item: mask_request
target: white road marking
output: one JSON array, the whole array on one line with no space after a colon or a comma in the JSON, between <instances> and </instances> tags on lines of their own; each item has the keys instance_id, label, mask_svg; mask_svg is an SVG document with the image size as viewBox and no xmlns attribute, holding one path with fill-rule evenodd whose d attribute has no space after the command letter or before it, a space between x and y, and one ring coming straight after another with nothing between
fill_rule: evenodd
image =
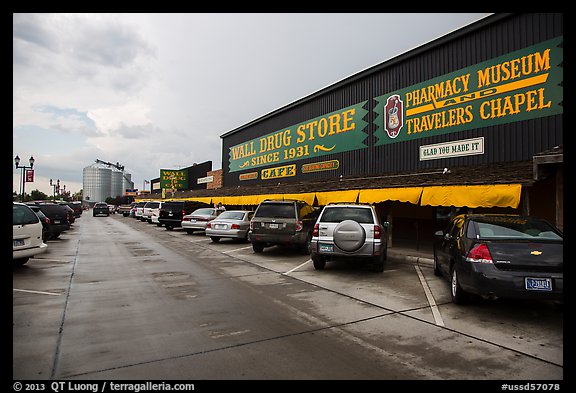
<instances>
[{"instance_id":1,"label":"white road marking","mask_svg":"<svg viewBox=\"0 0 576 393\"><path fill-rule=\"evenodd\" d=\"M234 252L238 251L252 248L252 246L245 246L247 247L243 247L231 250L221 252L225 254Z\"/></svg>"},{"instance_id":2,"label":"white road marking","mask_svg":"<svg viewBox=\"0 0 576 393\"><path fill-rule=\"evenodd\" d=\"M219 334L213 333L215 334L210 333L210 337L214 339L222 338L225 337L229 337L244 334L250 332L250 330L243 330L241 331L236 331L228 333Z\"/></svg>"},{"instance_id":3,"label":"white road marking","mask_svg":"<svg viewBox=\"0 0 576 393\"><path fill-rule=\"evenodd\" d=\"M61 293L56 293L39 291L29 290L17 289L13 289L13 291L20 292L31 293L48 295L57 296L61 295Z\"/></svg>"},{"instance_id":4,"label":"white road marking","mask_svg":"<svg viewBox=\"0 0 576 393\"><path fill-rule=\"evenodd\" d=\"M292 269L287 272L281 274L287 275L303 266L313 261L310 259L300 265Z\"/></svg>"},{"instance_id":5,"label":"white road marking","mask_svg":"<svg viewBox=\"0 0 576 393\"><path fill-rule=\"evenodd\" d=\"M427 283L419 266L416 264L415 268L426 296L432 312L436 325L441 326L445 326L444 322L435 301L430 289Z\"/></svg>"}]
</instances>

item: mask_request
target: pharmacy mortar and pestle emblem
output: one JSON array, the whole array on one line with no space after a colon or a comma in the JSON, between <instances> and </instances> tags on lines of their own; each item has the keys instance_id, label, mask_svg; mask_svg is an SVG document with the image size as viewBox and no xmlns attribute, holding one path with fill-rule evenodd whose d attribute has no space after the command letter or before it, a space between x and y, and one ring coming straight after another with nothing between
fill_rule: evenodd
<instances>
[{"instance_id":1,"label":"pharmacy mortar and pestle emblem","mask_svg":"<svg viewBox=\"0 0 576 393\"><path fill-rule=\"evenodd\" d=\"M387 117L386 130L388 134L391 138L396 138L398 135L402 126L402 106L403 104L398 95L394 95L388 98L386 108L387 112Z\"/></svg>"}]
</instances>

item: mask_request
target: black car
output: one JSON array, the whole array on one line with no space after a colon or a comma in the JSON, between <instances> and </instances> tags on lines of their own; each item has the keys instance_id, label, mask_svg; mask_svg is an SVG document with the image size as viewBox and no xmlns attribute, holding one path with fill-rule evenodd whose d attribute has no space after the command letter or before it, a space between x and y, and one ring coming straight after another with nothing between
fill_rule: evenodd
<instances>
[{"instance_id":1,"label":"black car","mask_svg":"<svg viewBox=\"0 0 576 393\"><path fill-rule=\"evenodd\" d=\"M82 214L83 210L82 207L81 202L68 202L67 204L74 212L75 218L79 218Z\"/></svg>"},{"instance_id":2,"label":"black car","mask_svg":"<svg viewBox=\"0 0 576 393\"><path fill-rule=\"evenodd\" d=\"M209 205L201 202L193 201L169 201L163 203L159 211L159 223L165 226L167 230L172 230L173 228L182 226L182 220L185 215L193 212L199 208L212 207Z\"/></svg>"},{"instance_id":3,"label":"black car","mask_svg":"<svg viewBox=\"0 0 576 393\"><path fill-rule=\"evenodd\" d=\"M304 201L290 200L265 200L259 204L251 221L249 234L248 236L253 248L254 252L259 253L266 247L274 245L293 246L298 247L303 254L310 254L311 250L311 241L316 220L320 212Z\"/></svg>"},{"instance_id":4,"label":"black car","mask_svg":"<svg viewBox=\"0 0 576 393\"><path fill-rule=\"evenodd\" d=\"M500 298L534 299L562 301L563 295L563 234L547 221L535 217L498 214L466 214L454 217L446 229L435 233L436 239L434 246L434 273L438 276L444 276L450 281L452 301L457 304L464 304L469 300L472 294L491 299Z\"/></svg>"},{"instance_id":5,"label":"black car","mask_svg":"<svg viewBox=\"0 0 576 393\"><path fill-rule=\"evenodd\" d=\"M97 202L93 207L93 216L95 217L98 215L102 215L109 216L110 212L109 207L108 209L108 204L103 202Z\"/></svg>"},{"instance_id":6,"label":"black car","mask_svg":"<svg viewBox=\"0 0 576 393\"><path fill-rule=\"evenodd\" d=\"M36 214L40 220L42 224L43 229L42 234L42 240L45 242L51 238L51 222L49 218L45 215L44 214L36 204L28 204L28 205Z\"/></svg>"},{"instance_id":7,"label":"black car","mask_svg":"<svg viewBox=\"0 0 576 393\"><path fill-rule=\"evenodd\" d=\"M59 237L61 233L65 231L70 229L70 224L68 220L68 211L62 206L58 204L46 202L47 203L39 203L35 204L39 209L50 221L50 226L49 224L50 232L50 239L54 239ZM33 207L32 203L31 205L32 209Z\"/></svg>"}]
</instances>

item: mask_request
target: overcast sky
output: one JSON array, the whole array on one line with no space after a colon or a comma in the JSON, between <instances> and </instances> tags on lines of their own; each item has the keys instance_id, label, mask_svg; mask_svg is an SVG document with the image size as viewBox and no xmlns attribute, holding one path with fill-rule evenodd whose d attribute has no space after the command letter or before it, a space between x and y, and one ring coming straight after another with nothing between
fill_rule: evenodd
<instances>
[{"instance_id":1,"label":"overcast sky","mask_svg":"<svg viewBox=\"0 0 576 393\"><path fill-rule=\"evenodd\" d=\"M246 123L345 78L469 24L488 15L476 13L416 14L320 14L98 14L13 14L13 156L18 155L27 166L30 155L35 158L35 182L26 184L26 192L37 189L51 195L53 191L48 179L57 179L74 193L82 189L82 169L98 159L123 165L132 176L136 188L142 189L143 181L159 177L159 170L184 167L210 160L215 170L222 167L221 135ZM21 171L13 167L13 190L19 193Z\"/></svg>"}]
</instances>

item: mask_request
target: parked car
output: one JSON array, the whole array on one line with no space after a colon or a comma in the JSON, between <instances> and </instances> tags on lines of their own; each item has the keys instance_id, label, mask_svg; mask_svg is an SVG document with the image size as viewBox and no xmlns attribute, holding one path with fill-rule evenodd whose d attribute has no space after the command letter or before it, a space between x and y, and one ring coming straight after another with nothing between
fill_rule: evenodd
<instances>
[{"instance_id":1,"label":"parked car","mask_svg":"<svg viewBox=\"0 0 576 393\"><path fill-rule=\"evenodd\" d=\"M197 209L191 213L183 216L181 226L187 233L191 234L195 231L201 230L203 231L206 229L207 223L211 221L217 217L222 211L215 208L201 208Z\"/></svg>"},{"instance_id":2,"label":"parked car","mask_svg":"<svg viewBox=\"0 0 576 393\"><path fill-rule=\"evenodd\" d=\"M143 213L143 209L147 202L143 201L141 201L136 203L135 208L134 218L138 219L139 221L141 218Z\"/></svg>"},{"instance_id":3,"label":"parked car","mask_svg":"<svg viewBox=\"0 0 576 393\"><path fill-rule=\"evenodd\" d=\"M61 206L66 210L69 223L69 224L73 224L75 221L75 214L73 209L65 202L59 202L61 203L57 203Z\"/></svg>"},{"instance_id":4,"label":"parked car","mask_svg":"<svg viewBox=\"0 0 576 393\"><path fill-rule=\"evenodd\" d=\"M32 257L46 251L47 245L43 242L42 237L43 228L39 218L30 207L22 203L13 202L13 263L17 265L23 265Z\"/></svg>"},{"instance_id":5,"label":"parked car","mask_svg":"<svg viewBox=\"0 0 576 393\"><path fill-rule=\"evenodd\" d=\"M213 242L217 242L222 238L229 238L247 241L250 227L250 221L254 214L254 211L238 210L223 211L219 216L206 224L205 234L210 237Z\"/></svg>"},{"instance_id":6,"label":"parked car","mask_svg":"<svg viewBox=\"0 0 576 393\"><path fill-rule=\"evenodd\" d=\"M386 232L387 224L380 221L375 209L372 205L352 204L330 204L325 206L315 224L311 244L311 251L312 259L315 269L320 270L324 269L327 261L344 257L354 257L353 261L372 260L375 271L382 272L387 255L387 237Z\"/></svg>"},{"instance_id":7,"label":"parked car","mask_svg":"<svg viewBox=\"0 0 576 393\"><path fill-rule=\"evenodd\" d=\"M62 206L51 202L37 202L36 205L49 220L50 218L50 239L55 239L59 237L61 233L66 231L70 229L70 224L68 220L69 211Z\"/></svg>"},{"instance_id":8,"label":"parked car","mask_svg":"<svg viewBox=\"0 0 576 393\"><path fill-rule=\"evenodd\" d=\"M163 203L159 213L159 223L165 226L167 230L172 230L177 227L181 227L183 217L187 214L194 211L199 208L208 207L210 206L201 202L185 200L178 201L168 201Z\"/></svg>"},{"instance_id":9,"label":"parked car","mask_svg":"<svg viewBox=\"0 0 576 393\"><path fill-rule=\"evenodd\" d=\"M83 210L81 203L76 201L74 202L68 202L67 205L72 208L74 212L75 218L79 218L82 214Z\"/></svg>"},{"instance_id":10,"label":"parked car","mask_svg":"<svg viewBox=\"0 0 576 393\"><path fill-rule=\"evenodd\" d=\"M117 210L117 206L116 205L108 204L109 213L112 214L116 214Z\"/></svg>"},{"instance_id":11,"label":"parked car","mask_svg":"<svg viewBox=\"0 0 576 393\"><path fill-rule=\"evenodd\" d=\"M159 220L160 210L163 205L164 202L159 202L159 204L157 208L152 208L150 211L150 223L155 224L160 227L162 224Z\"/></svg>"},{"instance_id":12,"label":"parked car","mask_svg":"<svg viewBox=\"0 0 576 393\"><path fill-rule=\"evenodd\" d=\"M36 204L27 204L27 206L31 208L39 218L41 223L42 223L43 231L42 238L44 242L50 240L51 236L51 222L49 218L45 215L44 214Z\"/></svg>"},{"instance_id":13,"label":"parked car","mask_svg":"<svg viewBox=\"0 0 576 393\"><path fill-rule=\"evenodd\" d=\"M128 217L129 216L132 209L136 203L137 202L133 202L130 204L124 204L119 206L117 210L117 212L122 214L124 217Z\"/></svg>"},{"instance_id":14,"label":"parked car","mask_svg":"<svg viewBox=\"0 0 576 393\"><path fill-rule=\"evenodd\" d=\"M108 206L108 204L104 202L99 202L94 204L93 209L93 216L96 217L96 216L101 215L109 216L110 212Z\"/></svg>"},{"instance_id":15,"label":"parked car","mask_svg":"<svg viewBox=\"0 0 576 393\"><path fill-rule=\"evenodd\" d=\"M141 218L142 221L145 221L151 223L151 219L152 211L159 208L160 202L156 201L149 201L143 206L143 210Z\"/></svg>"},{"instance_id":16,"label":"parked car","mask_svg":"<svg viewBox=\"0 0 576 393\"><path fill-rule=\"evenodd\" d=\"M309 254L313 229L318 213L313 207L304 201L288 200L265 200L259 204L252 219L250 224L249 239L252 244L254 252L259 253L266 247L274 245L295 246L304 254Z\"/></svg>"},{"instance_id":17,"label":"parked car","mask_svg":"<svg viewBox=\"0 0 576 393\"><path fill-rule=\"evenodd\" d=\"M535 217L497 214L465 214L454 217L444 231L437 231L434 247L434 273L438 276L444 276L450 281L452 301L457 304L463 304L470 300L471 294L493 299L497 297L552 300L563 301L563 234L555 227L546 221Z\"/></svg>"}]
</instances>

